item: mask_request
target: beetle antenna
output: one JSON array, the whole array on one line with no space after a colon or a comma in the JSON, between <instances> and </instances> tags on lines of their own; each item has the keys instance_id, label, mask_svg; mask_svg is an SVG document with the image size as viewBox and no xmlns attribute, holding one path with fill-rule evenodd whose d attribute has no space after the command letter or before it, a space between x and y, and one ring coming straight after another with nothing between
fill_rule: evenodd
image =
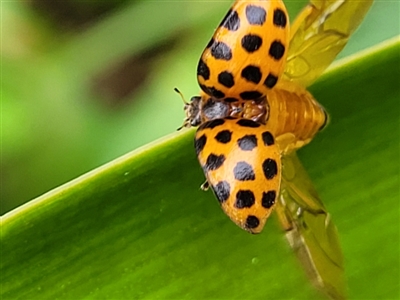
<instances>
[{"instance_id":1,"label":"beetle antenna","mask_svg":"<svg viewBox=\"0 0 400 300\"><path fill-rule=\"evenodd\" d=\"M180 95L185 105L188 105L189 104L185 99L182 93L179 89L175 87L174 90L174 91Z\"/></svg>"}]
</instances>

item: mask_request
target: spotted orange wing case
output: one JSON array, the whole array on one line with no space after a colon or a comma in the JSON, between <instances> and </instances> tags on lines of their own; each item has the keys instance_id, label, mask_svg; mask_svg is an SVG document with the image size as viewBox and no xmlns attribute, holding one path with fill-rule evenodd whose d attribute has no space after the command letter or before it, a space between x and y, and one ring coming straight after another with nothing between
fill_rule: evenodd
<instances>
[{"instance_id":1,"label":"spotted orange wing case","mask_svg":"<svg viewBox=\"0 0 400 300\"><path fill-rule=\"evenodd\" d=\"M233 5L215 32L202 55L197 68L197 79L202 90L208 95L217 99L228 98L240 98L240 100L253 100L265 95L267 91L275 86L284 69L289 38L289 22L287 12L283 1L279 0L262 1L262 0L249 1L237 0Z\"/></svg>"},{"instance_id":2,"label":"spotted orange wing case","mask_svg":"<svg viewBox=\"0 0 400 300\"><path fill-rule=\"evenodd\" d=\"M280 190L281 172L281 155L272 135L267 126L247 119L226 118L224 119L216 119L202 124L197 130L195 140L195 147L199 161L203 169L209 184L226 214L239 226L252 233L259 233L262 229L275 204Z\"/></svg>"}]
</instances>

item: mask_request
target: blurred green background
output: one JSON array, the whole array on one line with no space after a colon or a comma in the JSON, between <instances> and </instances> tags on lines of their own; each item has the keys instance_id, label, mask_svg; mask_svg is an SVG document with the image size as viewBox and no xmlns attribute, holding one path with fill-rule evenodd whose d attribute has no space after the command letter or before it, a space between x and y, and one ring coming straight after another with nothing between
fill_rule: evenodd
<instances>
[{"instance_id":1,"label":"blurred green background","mask_svg":"<svg viewBox=\"0 0 400 300\"><path fill-rule=\"evenodd\" d=\"M1 134L1 200L0 215L45 192L129 151L174 131L181 125L183 117L181 98L172 91L177 86L187 98L197 93L196 68L199 56L232 1L94 1L84 2L71 0L64 1L1 2L2 58L1 99L2 103ZM339 57L341 58L400 34L400 2L376 1L361 26ZM286 1L292 19L307 1Z\"/></svg>"}]
</instances>

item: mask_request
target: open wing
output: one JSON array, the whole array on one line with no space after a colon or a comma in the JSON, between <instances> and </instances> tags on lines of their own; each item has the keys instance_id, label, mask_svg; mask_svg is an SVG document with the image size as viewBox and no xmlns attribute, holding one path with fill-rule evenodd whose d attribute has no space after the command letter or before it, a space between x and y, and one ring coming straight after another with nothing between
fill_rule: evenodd
<instances>
[{"instance_id":1,"label":"open wing","mask_svg":"<svg viewBox=\"0 0 400 300\"><path fill-rule=\"evenodd\" d=\"M345 299L346 287L344 277L344 272L342 252L339 243L337 231L335 226L332 222L328 213L319 198L307 174L297 156L295 152L285 155L282 159L283 168L282 172L281 193L276 208L278 217L286 232L286 237L295 252L307 274L316 287L332 299Z\"/></svg>"},{"instance_id":2,"label":"open wing","mask_svg":"<svg viewBox=\"0 0 400 300\"><path fill-rule=\"evenodd\" d=\"M287 80L296 82L304 86L308 86L312 84L332 62L340 51L344 48L351 34L356 30L368 11L373 1L374 0L364 0L360 1L350 0L310 0L310 2L297 17L294 21L291 27L291 37L285 70L283 78Z\"/></svg>"},{"instance_id":3,"label":"open wing","mask_svg":"<svg viewBox=\"0 0 400 300\"><path fill-rule=\"evenodd\" d=\"M259 233L263 228L267 219L273 210L280 189L281 173L281 157L279 148L268 126L248 119L227 117L206 122L200 125L195 135L195 147L199 162L203 170L209 184L222 208L232 221L245 230L252 233Z\"/></svg>"}]
</instances>

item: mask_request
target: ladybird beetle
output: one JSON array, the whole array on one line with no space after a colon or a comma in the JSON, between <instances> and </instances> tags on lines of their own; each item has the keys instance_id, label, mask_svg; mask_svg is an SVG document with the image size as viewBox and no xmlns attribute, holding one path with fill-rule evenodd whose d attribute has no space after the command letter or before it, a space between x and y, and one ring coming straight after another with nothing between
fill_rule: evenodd
<instances>
[{"instance_id":1,"label":"ladybird beetle","mask_svg":"<svg viewBox=\"0 0 400 300\"><path fill-rule=\"evenodd\" d=\"M199 161L205 173L208 182L226 214L239 226L252 233L259 233L262 229L273 208L280 190L281 172L281 155L272 135L267 126L250 120L229 117L222 119L215 119L200 125L196 133L195 146Z\"/></svg>"},{"instance_id":2,"label":"ladybird beetle","mask_svg":"<svg viewBox=\"0 0 400 300\"><path fill-rule=\"evenodd\" d=\"M347 42L350 35L359 24L371 5L372 0L359 2L340 0L313 0L299 15L291 29L288 61L285 66L284 59L287 51L289 19L283 2L278 0L252 1L237 0L221 22L203 53L198 65L197 74L202 93L192 98L190 103L185 103L186 118L183 127L197 126L218 119L236 118L249 120L266 126L275 140L281 155L287 155L310 142L317 132L326 126L328 119L326 111L305 88L305 84L310 84L330 63ZM256 65L260 74L258 82L247 80L244 71L250 65ZM265 49L272 49L275 40L280 42L283 51L279 60L271 60L271 54ZM246 41L250 40L249 36L257 36L258 43L254 47L254 51L246 51ZM232 210L224 209L230 218L244 228L242 221L235 221L236 213ZM275 74L276 80L272 86L265 85L269 74ZM314 59L308 55L308 49L315 54L323 58ZM206 177L210 177L208 169L204 169ZM284 71L282 80L277 81ZM354 21L352 15L356 16ZM198 131L203 130L201 126ZM205 148L211 147L207 144Z\"/></svg>"},{"instance_id":3,"label":"ladybird beetle","mask_svg":"<svg viewBox=\"0 0 400 300\"><path fill-rule=\"evenodd\" d=\"M202 91L185 104L186 117L183 127L199 126L196 133L195 146L199 161L209 184L226 214L239 226L252 233L259 233L274 208L279 220L286 233L286 237L314 285L331 299L345 299L345 290L343 260L336 228L315 190L295 151L309 142L328 123L328 116L324 109L305 88L313 83L331 63L346 44L350 36L359 25L371 6L373 0L356 1L344 0L312 0L294 21L290 29L290 41L288 47L288 16L282 1L239 1L235 2L217 29L201 57L197 70L197 78ZM246 146L253 150L246 151L241 148L241 141L245 136ZM275 176L266 177L269 172Z\"/></svg>"}]
</instances>

